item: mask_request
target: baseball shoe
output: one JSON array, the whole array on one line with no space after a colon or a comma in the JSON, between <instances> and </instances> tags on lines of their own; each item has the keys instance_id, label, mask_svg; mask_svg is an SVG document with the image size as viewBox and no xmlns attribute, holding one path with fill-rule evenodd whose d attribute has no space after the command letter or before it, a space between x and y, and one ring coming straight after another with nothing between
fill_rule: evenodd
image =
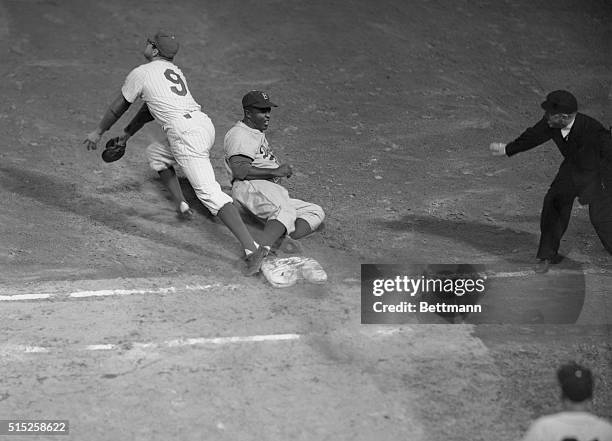
<instances>
[{"instance_id":1,"label":"baseball shoe","mask_svg":"<svg viewBox=\"0 0 612 441\"><path fill-rule=\"evenodd\" d=\"M177 210L177 215L178 219L186 221L192 220L194 216L194 212L191 208L187 207L187 209L183 210Z\"/></svg>"},{"instance_id":2,"label":"baseball shoe","mask_svg":"<svg viewBox=\"0 0 612 441\"><path fill-rule=\"evenodd\" d=\"M247 267L243 273L247 276L252 276L256 275L260 271L263 261L268 254L268 250L263 246L261 246L254 252L245 258Z\"/></svg>"},{"instance_id":3,"label":"baseball shoe","mask_svg":"<svg viewBox=\"0 0 612 441\"><path fill-rule=\"evenodd\" d=\"M534 268L535 273L539 274L543 274L548 272L549 271L550 263L550 259L538 259Z\"/></svg>"},{"instance_id":4,"label":"baseball shoe","mask_svg":"<svg viewBox=\"0 0 612 441\"><path fill-rule=\"evenodd\" d=\"M181 220L190 220L194 217L194 213L193 211L185 201L182 201L177 209L177 217Z\"/></svg>"},{"instance_id":5,"label":"baseball shoe","mask_svg":"<svg viewBox=\"0 0 612 441\"><path fill-rule=\"evenodd\" d=\"M563 255L558 254L553 257L549 259L538 259L534 268L534 271L539 274L548 273L551 264L557 264L563 261L564 257Z\"/></svg>"}]
</instances>

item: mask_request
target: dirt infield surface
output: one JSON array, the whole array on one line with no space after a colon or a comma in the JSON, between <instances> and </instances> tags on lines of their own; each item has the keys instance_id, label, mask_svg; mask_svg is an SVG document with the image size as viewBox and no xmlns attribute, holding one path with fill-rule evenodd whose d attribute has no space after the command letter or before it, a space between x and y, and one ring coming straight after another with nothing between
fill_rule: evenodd
<instances>
[{"instance_id":1,"label":"dirt infield surface","mask_svg":"<svg viewBox=\"0 0 612 441\"><path fill-rule=\"evenodd\" d=\"M551 89L570 89L578 98L581 111L612 125L611 4L605 0L528 0L236 1L112 1L0 0L2 76L0 183L0 420L70 420L70 440L469 440L518 439L534 417L559 409L554 372L559 363L574 359L591 367L596 375L595 413L612 419L612 261L595 236L586 208L577 205L560 250L568 257L557 272L538 276L531 271L538 240L540 203L561 159L552 142L512 158L493 158L488 151L490 141L508 142L541 116L539 104ZM145 148L156 133L150 126L131 139L124 159L109 165L82 145L132 68L143 62L145 35L161 28L175 31L182 45L175 62L184 70L192 93L215 124L218 139L211 155L218 179L229 192L229 182L222 163L222 136L241 116L240 97L250 89L263 89L277 102L267 135L274 152L297 171L286 184L292 194L325 207L325 229L303 240L304 253L321 261L329 274L328 284L273 289L260 277L242 277L239 242L199 204L185 179L181 182L197 214L191 222L177 220L168 192L146 162ZM498 310L534 312L529 299L562 291L560 307L576 299L564 278L570 270L578 273L580 305L573 325L538 324L537 318L518 324L425 324L417 320L399 325L360 325L360 267L361 263L477 263L509 276L499 282ZM119 133L139 106L133 106L102 140ZM248 224L255 237L262 233L259 224Z\"/></svg>"}]
</instances>

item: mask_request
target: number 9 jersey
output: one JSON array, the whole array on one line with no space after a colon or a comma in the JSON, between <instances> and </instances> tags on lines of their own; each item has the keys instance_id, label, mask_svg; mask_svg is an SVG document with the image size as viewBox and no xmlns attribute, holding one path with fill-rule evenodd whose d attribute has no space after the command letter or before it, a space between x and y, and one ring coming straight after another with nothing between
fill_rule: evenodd
<instances>
[{"instance_id":1,"label":"number 9 jersey","mask_svg":"<svg viewBox=\"0 0 612 441\"><path fill-rule=\"evenodd\" d=\"M128 102L133 103L139 98L146 102L151 114L163 127L168 125L174 120L190 112L198 111L202 108L193 98L188 89L185 78L181 70L170 61L157 59L139 66L132 70L128 75L121 90L123 96Z\"/></svg>"}]
</instances>

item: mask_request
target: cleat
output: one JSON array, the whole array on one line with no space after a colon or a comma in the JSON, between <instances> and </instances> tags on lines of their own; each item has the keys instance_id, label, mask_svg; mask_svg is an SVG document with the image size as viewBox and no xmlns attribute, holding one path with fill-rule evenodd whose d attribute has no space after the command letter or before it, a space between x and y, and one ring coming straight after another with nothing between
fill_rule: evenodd
<instances>
[{"instance_id":1,"label":"cleat","mask_svg":"<svg viewBox=\"0 0 612 441\"><path fill-rule=\"evenodd\" d=\"M534 268L534 271L539 274L543 274L548 272L550 268L550 265L556 265L562 262L566 257L560 254L557 254L551 258L547 259L538 259L536 264Z\"/></svg>"},{"instance_id":2,"label":"cleat","mask_svg":"<svg viewBox=\"0 0 612 441\"><path fill-rule=\"evenodd\" d=\"M181 211L177 211L177 216L180 220L189 221L187 220L192 220L194 216L194 211L190 208L185 209L187 210Z\"/></svg>"},{"instance_id":3,"label":"cleat","mask_svg":"<svg viewBox=\"0 0 612 441\"><path fill-rule=\"evenodd\" d=\"M268 250L264 247L260 246L256 251L251 254L245 259L246 261L247 267L243 273L247 276L252 276L256 275L260 271L263 261L268 254Z\"/></svg>"},{"instance_id":4,"label":"cleat","mask_svg":"<svg viewBox=\"0 0 612 441\"><path fill-rule=\"evenodd\" d=\"M549 259L539 259L534 268L535 273L539 274L543 274L548 272L549 271L550 263L551 263Z\"/></svg>"},{"instance_id":5,"label":"cleat","mask_svg":"<svg viewBox=\"0 0 612 441\"><path fill-rule=\"evenodd\" d=\"M185 201L182 201L177 209L177 217L181 220L190 220L194 217L194 213L193 211Z\"/></svg>"}]
</instances>

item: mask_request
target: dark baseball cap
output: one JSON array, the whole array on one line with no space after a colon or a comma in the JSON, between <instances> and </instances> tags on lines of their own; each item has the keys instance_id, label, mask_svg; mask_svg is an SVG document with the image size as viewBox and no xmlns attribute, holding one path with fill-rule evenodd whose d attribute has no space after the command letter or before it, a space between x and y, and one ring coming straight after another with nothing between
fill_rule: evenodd
<instances>
[{"instance_id":1,"label":"dark baseball cap","mask_svg":"<svg viewBox=\"0 0 612 441\"><path fill-rule=\"evenodd\" d=\"M256 90L252 90L243 96L242 100L242 104L243 108L252 107L259 108L263 108L278 107L277 105L270 101L268 94L264 92Z\"/></svg>"},{"instance_id":2,"label":"dark baseball cap","mask_svg":"<svg viewBox=\"0 0 612 441\"><path fill-rule=\"evenodd\" d=\"M563 90L557 90L548 94L545 101L541 105L542 109L553 114L564 113L570 114L576 112L578 108L577 100L574 95L567 91Z\"/></svg>"},{"instance_id":3,"label":"dark baseball cap","mask_svg":"<svg viewBox=\"0 0 612 441\"><path fill-rule=\"evenodd\" d=\"M581 402L592 397L593 389L593 377L591 371L587 368L580 365L575 362L571 362L561 366L557 372L557 377L564 396L565 397L574 402Z\"/></svg>"},{"instance_id":4,"label":"dark baseball cap","mask_svg":"<svg viewBox=\"0 0 612 441\"><path fill-rule=\"evenodd\" d=\"M170 59L174 57L178 51L179 47L179 43L174 34L168 32L162 31L158 31L155 35L147 37L147 39L158 51L160 55L166 58Z\"/></svg>"}]
</instances>

